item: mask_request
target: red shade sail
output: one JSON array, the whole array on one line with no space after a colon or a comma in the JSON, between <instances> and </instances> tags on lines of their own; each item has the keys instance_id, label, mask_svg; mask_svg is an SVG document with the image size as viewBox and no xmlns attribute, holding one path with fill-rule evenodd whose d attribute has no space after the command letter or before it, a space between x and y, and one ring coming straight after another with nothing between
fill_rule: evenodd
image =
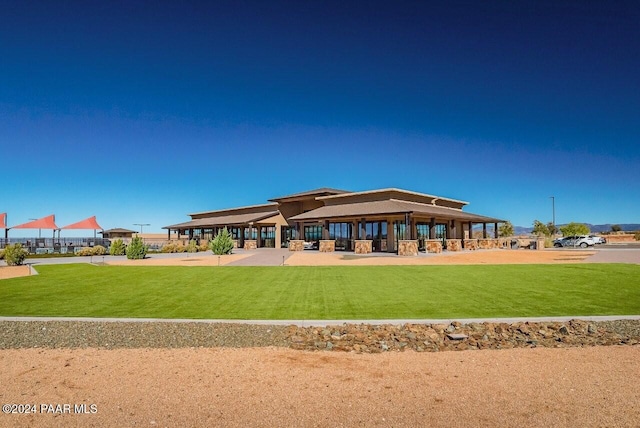
<instances>
[{"instance_id":1,"label":"red shade sail","mask_svg":"<svg viewBox=\"0 0 640 428\"><path fill-rule=\"evenodd\" d=\"M61 228L62 229L76 229L95 230L99 229L100 230L104 230L101 226L97 224L96 217L97 216L93 216L78 222L68 225Z\"/></svg>"},{"instance_id":2,"label":"red shade sail","mask_svg":"<svg viewBox=\"0 0 640 428\"><path fill-rule=\"evenodd\" d=\"M55 223L55 215L51 215L36 220L15 226L11 227L11 229L48 229L57 230L58 228Z\"/></svg>"},{"instance_id":3,"label":"red shade sail","mask_svg":"<svg viewBox=\"0 0 640 428\"><path fill-rule=\"evenodd\" d=\"M1 215L0 213L0 228L2 229L6 229L6 218L7 214L6 213L2 213Z\"/></svg>"}]
</instances>

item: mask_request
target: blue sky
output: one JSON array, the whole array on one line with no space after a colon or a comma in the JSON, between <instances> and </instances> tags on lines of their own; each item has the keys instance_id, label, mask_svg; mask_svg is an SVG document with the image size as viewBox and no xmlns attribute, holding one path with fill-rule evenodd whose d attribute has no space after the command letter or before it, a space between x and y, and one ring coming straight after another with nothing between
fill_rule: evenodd
<instances>
[{"instance_id":1,"label":"blue sky","mask_svg":"<svg viewBox=\"0 0 640 428\"><path fill-rule=\"evenodd\" d=\"M150 223L149 231L162 232L160 227L188 220L187 213L265 202L269 198L320 187L360 190L395 187L469 201L468 211L511 220L515 225L530 226L534 219L551 221L551 195L556 197L556 222L640 223L640 5L636 2L522 1L368 2L350 1L57 2L3 1L0 17L0 158L4 172L0 195L0 212L7 212L9 226L54 213L59 227L95 214L103 227L135 228L134 223ZM34 233L15 230L9 236Z\"/></svg>"}]
</instances>

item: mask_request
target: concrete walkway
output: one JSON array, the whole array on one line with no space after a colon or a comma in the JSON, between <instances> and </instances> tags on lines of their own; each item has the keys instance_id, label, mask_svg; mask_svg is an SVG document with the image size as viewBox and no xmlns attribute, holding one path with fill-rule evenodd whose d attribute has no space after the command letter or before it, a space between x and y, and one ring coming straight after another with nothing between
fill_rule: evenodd
<instances>
[{"instance_id":1,"label":"concrete walkway","mask_svg":"<svg viewBox=\"0 0 640 428\"><path fill-rule=\"evenodd\" d=\"M270 325L294 325L302 327L353 324L366 324L375 325L390 324L395 325L408 324L448 324L455 321L465 324L486 322L501 323L532 322L567 322L574 319L590 321L640 320L640 315L613 315L609 316L572 316L538 317L494 318L484 318L462 319L451 318L445 319L395 319L361 320L257 320L223 319L167 319L145 318L101 318L79 317L0 317L0 322L6 321L15 322L51 321L74 322L130 322L134 323L145 322L178 323L216 323L239 324Z\"/></svg>"},{"instance_id":2,"label":"concrete walkway","mask_svg":"<svg viewBox=\"0 0 640 428\"><path fill-rule=\"evenodd\" d=\"M283 265L293 252L286 248L282 249L268 248L259 248L261 249L252 250L250 256L227 264L227 266L279 266Z\"/></svg>"}]
</instances>

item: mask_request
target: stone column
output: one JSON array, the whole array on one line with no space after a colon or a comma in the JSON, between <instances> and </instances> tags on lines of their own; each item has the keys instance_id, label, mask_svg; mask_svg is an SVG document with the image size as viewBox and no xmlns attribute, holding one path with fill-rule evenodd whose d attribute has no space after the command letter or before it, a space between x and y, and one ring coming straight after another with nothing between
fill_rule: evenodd
<instances>
[{"instance_id":1,"label":"stone column","mask_svg":"<svg viewBox=\"0 0 640 428\"><path fill-rule=\"evenodd\" d=\"M499 238L498 225L498 223L494 223L494 238L497 239Z\"/></svg>"},{"instance_id":2,"label":"stone column","mask_svg":"<svg viewBox=\"0 0 640 428\"><path fill-rule=\"evenodd\" d=\"M483 223L483 239L487 239L487 224L485 223Z\"/></svg>"},{"instance_id":3,"label":"stone column","mask_svg":"<svg viewBox=\"0 0 640 428\"><path fill-rule=\"evenodd\" d=\"M429 232L429 239L435 239L435 218L432 217L430 221Z\"/></svg>"}]
</instances>

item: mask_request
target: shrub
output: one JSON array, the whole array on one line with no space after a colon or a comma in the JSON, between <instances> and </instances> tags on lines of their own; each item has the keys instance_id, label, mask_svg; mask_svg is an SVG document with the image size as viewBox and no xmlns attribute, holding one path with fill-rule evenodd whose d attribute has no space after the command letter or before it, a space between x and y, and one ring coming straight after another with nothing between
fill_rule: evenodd
<instances>
[{"instance_id":1,"label":"shrub","mask_svg":"<svg viewBox=\"0 0 640 428\"><path fill-rule=\"evenodd\" d=\"M636 241L640 241L640 231L639 231L634 234L634 238Z\"/></svg>"},{"instance_id":2,"label":"shrub","mask_svg":"<svg viewBox=\"0 0 640 428\"><path fill-rule=\"evenodd\" d=\"M198 252L198 248L197 244L195 240L190 240L186 250L189 253L194 253Z\"/></svg>"},{"instance_id":3,"label":"shrub","mask_svg":"<svg viewBox=\"0 0 640 428\"><path fill-rule=\"evenodd\" d=\"M180 244L169 243L165 245L161 248L161 252L164 253L181 253L186 251L187 249L184 245Z\"/></svg>"},{"instance_id":4,"label":"shrub","mask_svg":"<svg viewBox=\"0 0 640 428\"><path fill-rule=\"evenodd\" d=\"M233 240L226 227L219 231L218 233L210 243L210 247L213 253L217 255L231 254L234 246Z\"/></svg>"},{"instance_id":5,"label":"shrub","mask_svg":"<svg viewBox=\"0 0 640 428\"><path fill-rule=\"evenodd\" d=\"M82 256L93 256L102 255L106 254L106 248L102 246L98 245L97 246L91 247L84 247L77 251L75 255Z\"/></svg>"},{"instance_id":6,"label":"shrub","mask_svg":"<svg viewBox=\"0 0 640 428\"><path fill-rule=\"evenodd\" d=\"M209 248L209 244L200 244L198 247L198 251L200 252L204 252L208 250Z\"/></svg>"},{"instance_id":7,"label":"shrub","mask_svg":"<svg viewBox=\"0 0 640 428\"><path fill-rule=\"evenodd\" d=\"M4 254L5 250L4 249L0 249L0 260L3 260L4 258Z\"/></svg>"},{"instance_id":8,"label":"shrub","mask_svg":"<svg viewBox=\"0 0 640 428\"><path fill-rule=\"evenodd\" d=\"M23 249L21 244L17 243L15 244L6 246L4 253L4 259L8 266L17 266L22 265L28 253L27 251Z\"/></svg>"},{"instance_id":9,"label":"shrub","mask_svg":"<svg viewBox=\"0 0 640 428\"><path fill-rule=\"evenodd\" d=\"M144 259L149 248L143 243L143 239L136 235L126 249L126 254L128 259Z\"/></svg>"},{"instance_id":10,"label":"shrub","mask_svg":"<svg viewBox=\"0 0 640 428\"><path fill-rule=\"evenodd\" d=\"M110 247L109 254L111 255L118 256L125 255L126 251L126 247L122 239L115 239L117 240L113 241Z\"/></svg>"},{"instance_id":11,"label":"shrub","mask_svg":"<svg viewBox=\"0 0 640 428\"><path fill-rule=\"evenodd\" d=\"M101 255L105 255L106 253L107 252L105 247L100 245L97 245L93 247L93 254L91 255L96 255L100 256Z\"/></svg>"}]
</instances>

